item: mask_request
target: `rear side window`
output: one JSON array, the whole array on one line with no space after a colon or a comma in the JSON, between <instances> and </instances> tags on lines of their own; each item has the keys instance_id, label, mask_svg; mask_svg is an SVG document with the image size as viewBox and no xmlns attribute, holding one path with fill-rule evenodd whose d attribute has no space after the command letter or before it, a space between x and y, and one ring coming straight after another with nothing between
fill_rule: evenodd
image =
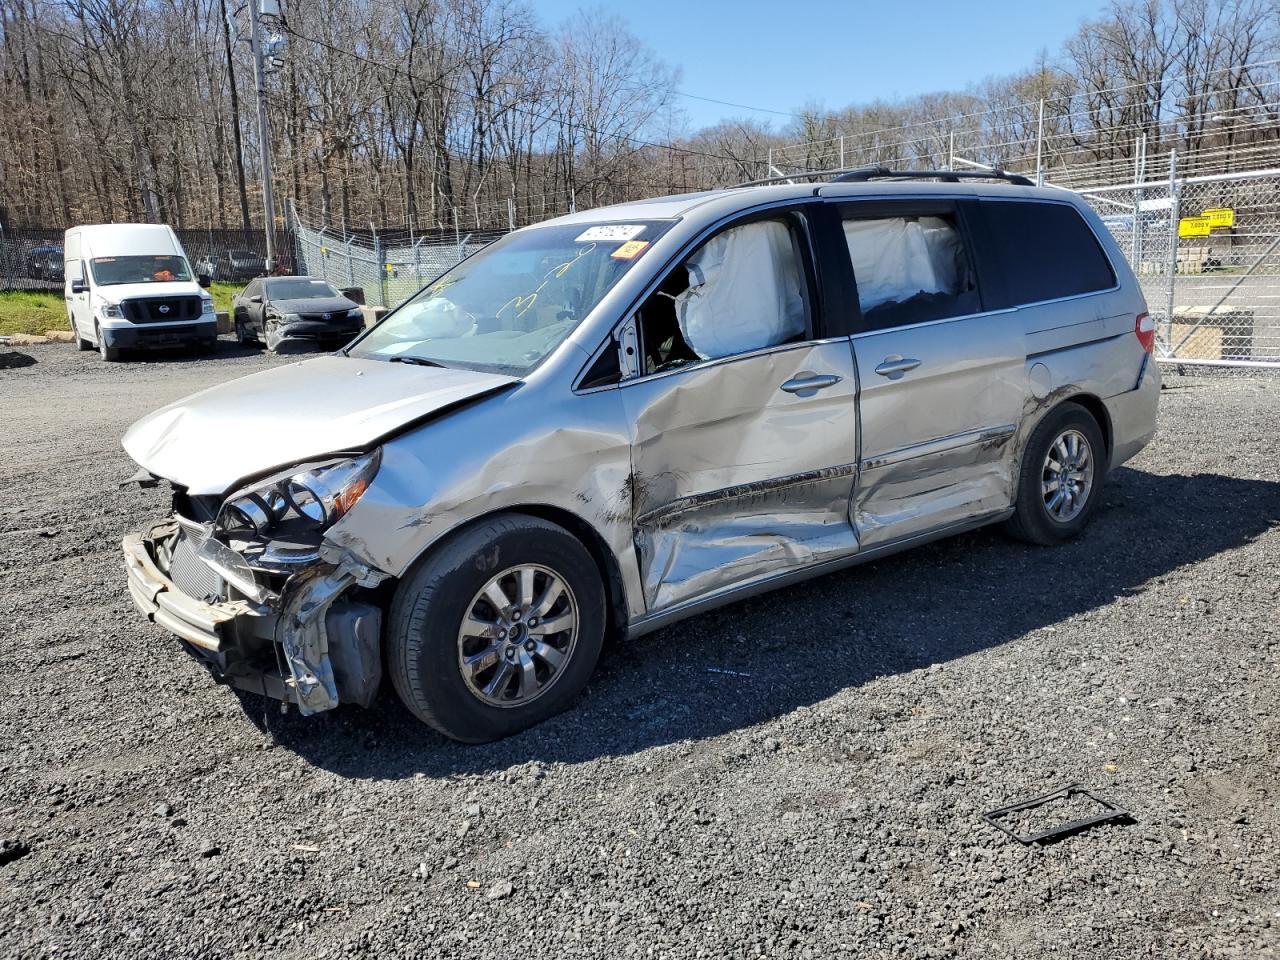
<instances>
[{"instance_id":1,"label":"rear side window","mask_svg":"<svg viewBox=\"0 0 1280 960\"><path fill-rule=\"evenodd\" d=\"M1069 204L1044 202L991 201L981 203L994 261L1000 265L1006 283L1007 307L1106 290L1116 286L1115 274L1098 240L1079 212Z\"/></svg>"},{"instance_id":2,"label":"rear side window","mask_svg":"<svg viewBox=\"0 0 1280 960\"><path fill-rule=\"evenodd\" d=\"M956 224L950 216L921 216L870 218L849 217L843 220L843 233L854 273L864 329L874 330L973 314L982 309L971 261Z\"/></svg>"}]
</instances>

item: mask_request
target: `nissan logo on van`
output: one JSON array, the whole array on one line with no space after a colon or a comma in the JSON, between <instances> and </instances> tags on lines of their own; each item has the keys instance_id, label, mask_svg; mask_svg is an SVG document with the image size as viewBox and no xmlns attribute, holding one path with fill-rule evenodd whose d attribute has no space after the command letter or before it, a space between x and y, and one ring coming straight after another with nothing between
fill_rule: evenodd
<instances>
[{"instance_id":1,"label":"nissan logo on van","mask_svg":"<svg viewBox=\"0 0 1280 960\"><path fill-rule=\"evenodd\" d=\"M170 307L166 304L162 304L158 306L158 312L161 314L168 314L170 311Z\"/></svg>"}]
</instances>

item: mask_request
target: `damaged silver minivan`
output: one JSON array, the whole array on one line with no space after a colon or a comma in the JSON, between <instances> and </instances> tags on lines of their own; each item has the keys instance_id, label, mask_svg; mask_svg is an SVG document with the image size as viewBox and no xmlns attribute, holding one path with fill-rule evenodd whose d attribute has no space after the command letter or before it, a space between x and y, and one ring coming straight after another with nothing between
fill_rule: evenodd
<instances>
[{"instance_id":1,"label":"damaged silver minivan","mask_svg":"<svg viewBox=\"0 0 1280 960\"><path fill-rule=\"evenodd\" d=\"M714 606L992 522L1033 543L1054 544L1076 535L1095 513L1108 470L1137 453L1154 436L1159 388L1151 321L1129 265L1096 215L1072 193L1032 187L1018 177L871 170L839 173L826 182L752 185L591 210L516 231L452 269L339 352L227 382L155 412L131 427L123 442L145 479L172 485L174 514L123 542L130 591L138 607L230 684L296 704L304 715L374 699L384 672L414 714L449 736L474 743L511 735L567 707L589 679L606 635L636 636Z\"/></svg>"}]
</instances>

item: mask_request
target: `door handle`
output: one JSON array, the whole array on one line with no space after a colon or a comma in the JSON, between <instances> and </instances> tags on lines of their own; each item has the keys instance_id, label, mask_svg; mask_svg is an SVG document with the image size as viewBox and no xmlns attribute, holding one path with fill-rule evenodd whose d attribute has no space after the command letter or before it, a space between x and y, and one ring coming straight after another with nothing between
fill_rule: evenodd
<instances>
[{"instance_id":1,"label":"door handle","mask_svg":"<svg viewBox=\"0 0 1280 960\"><path fill-rule=\"evenodd\" d=\"M803 396L811 396L814 392L834 385L841 382L841 377L834 375L802 375L788 380L781 385L780 389L786 392Z\"/></svg>"},{"instance_id":2,"label":"door handle","mask_svg":"<svg viewBox=\"0 0 1280 960\"><path fill-rule=\"evenodd\" d=\"M895 354L887 357L875 368L875 373L893 380L899 379L907 372L920 366L921 362L919 359L907 358Z\"/></svg>"}]
</instances>

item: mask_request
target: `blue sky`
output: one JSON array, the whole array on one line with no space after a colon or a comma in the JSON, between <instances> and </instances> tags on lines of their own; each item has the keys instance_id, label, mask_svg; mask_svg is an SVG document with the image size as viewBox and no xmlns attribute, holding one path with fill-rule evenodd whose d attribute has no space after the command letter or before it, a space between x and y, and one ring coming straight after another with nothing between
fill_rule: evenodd
<instances>
[{"instance_id":1,"label":"blue sky","mask_svg":"<svg viewBox=\"0 0 1280 960\"><path fill-rule=\"evenodd\" d=\"M810 102L831 109L855 103L963 88L985 77L1010 73L1030 66L1041 49L1054 55L1083 20L1098 16L1104 5L1100 0L1042 0L1018 5L965 3L960 0L907 0L900 2L749 0L643 0L584 3L580 0L532 0L545 24L556 24L583 7L600 7L619 14L652 50L684 73L680 89L690 94L788 112ZM680 97L693 127L714 123L725 116L751 116L763 120L770 116ZM787 123L786 117L772 117L777 126Z\"/></svg>"}]
</instances>

